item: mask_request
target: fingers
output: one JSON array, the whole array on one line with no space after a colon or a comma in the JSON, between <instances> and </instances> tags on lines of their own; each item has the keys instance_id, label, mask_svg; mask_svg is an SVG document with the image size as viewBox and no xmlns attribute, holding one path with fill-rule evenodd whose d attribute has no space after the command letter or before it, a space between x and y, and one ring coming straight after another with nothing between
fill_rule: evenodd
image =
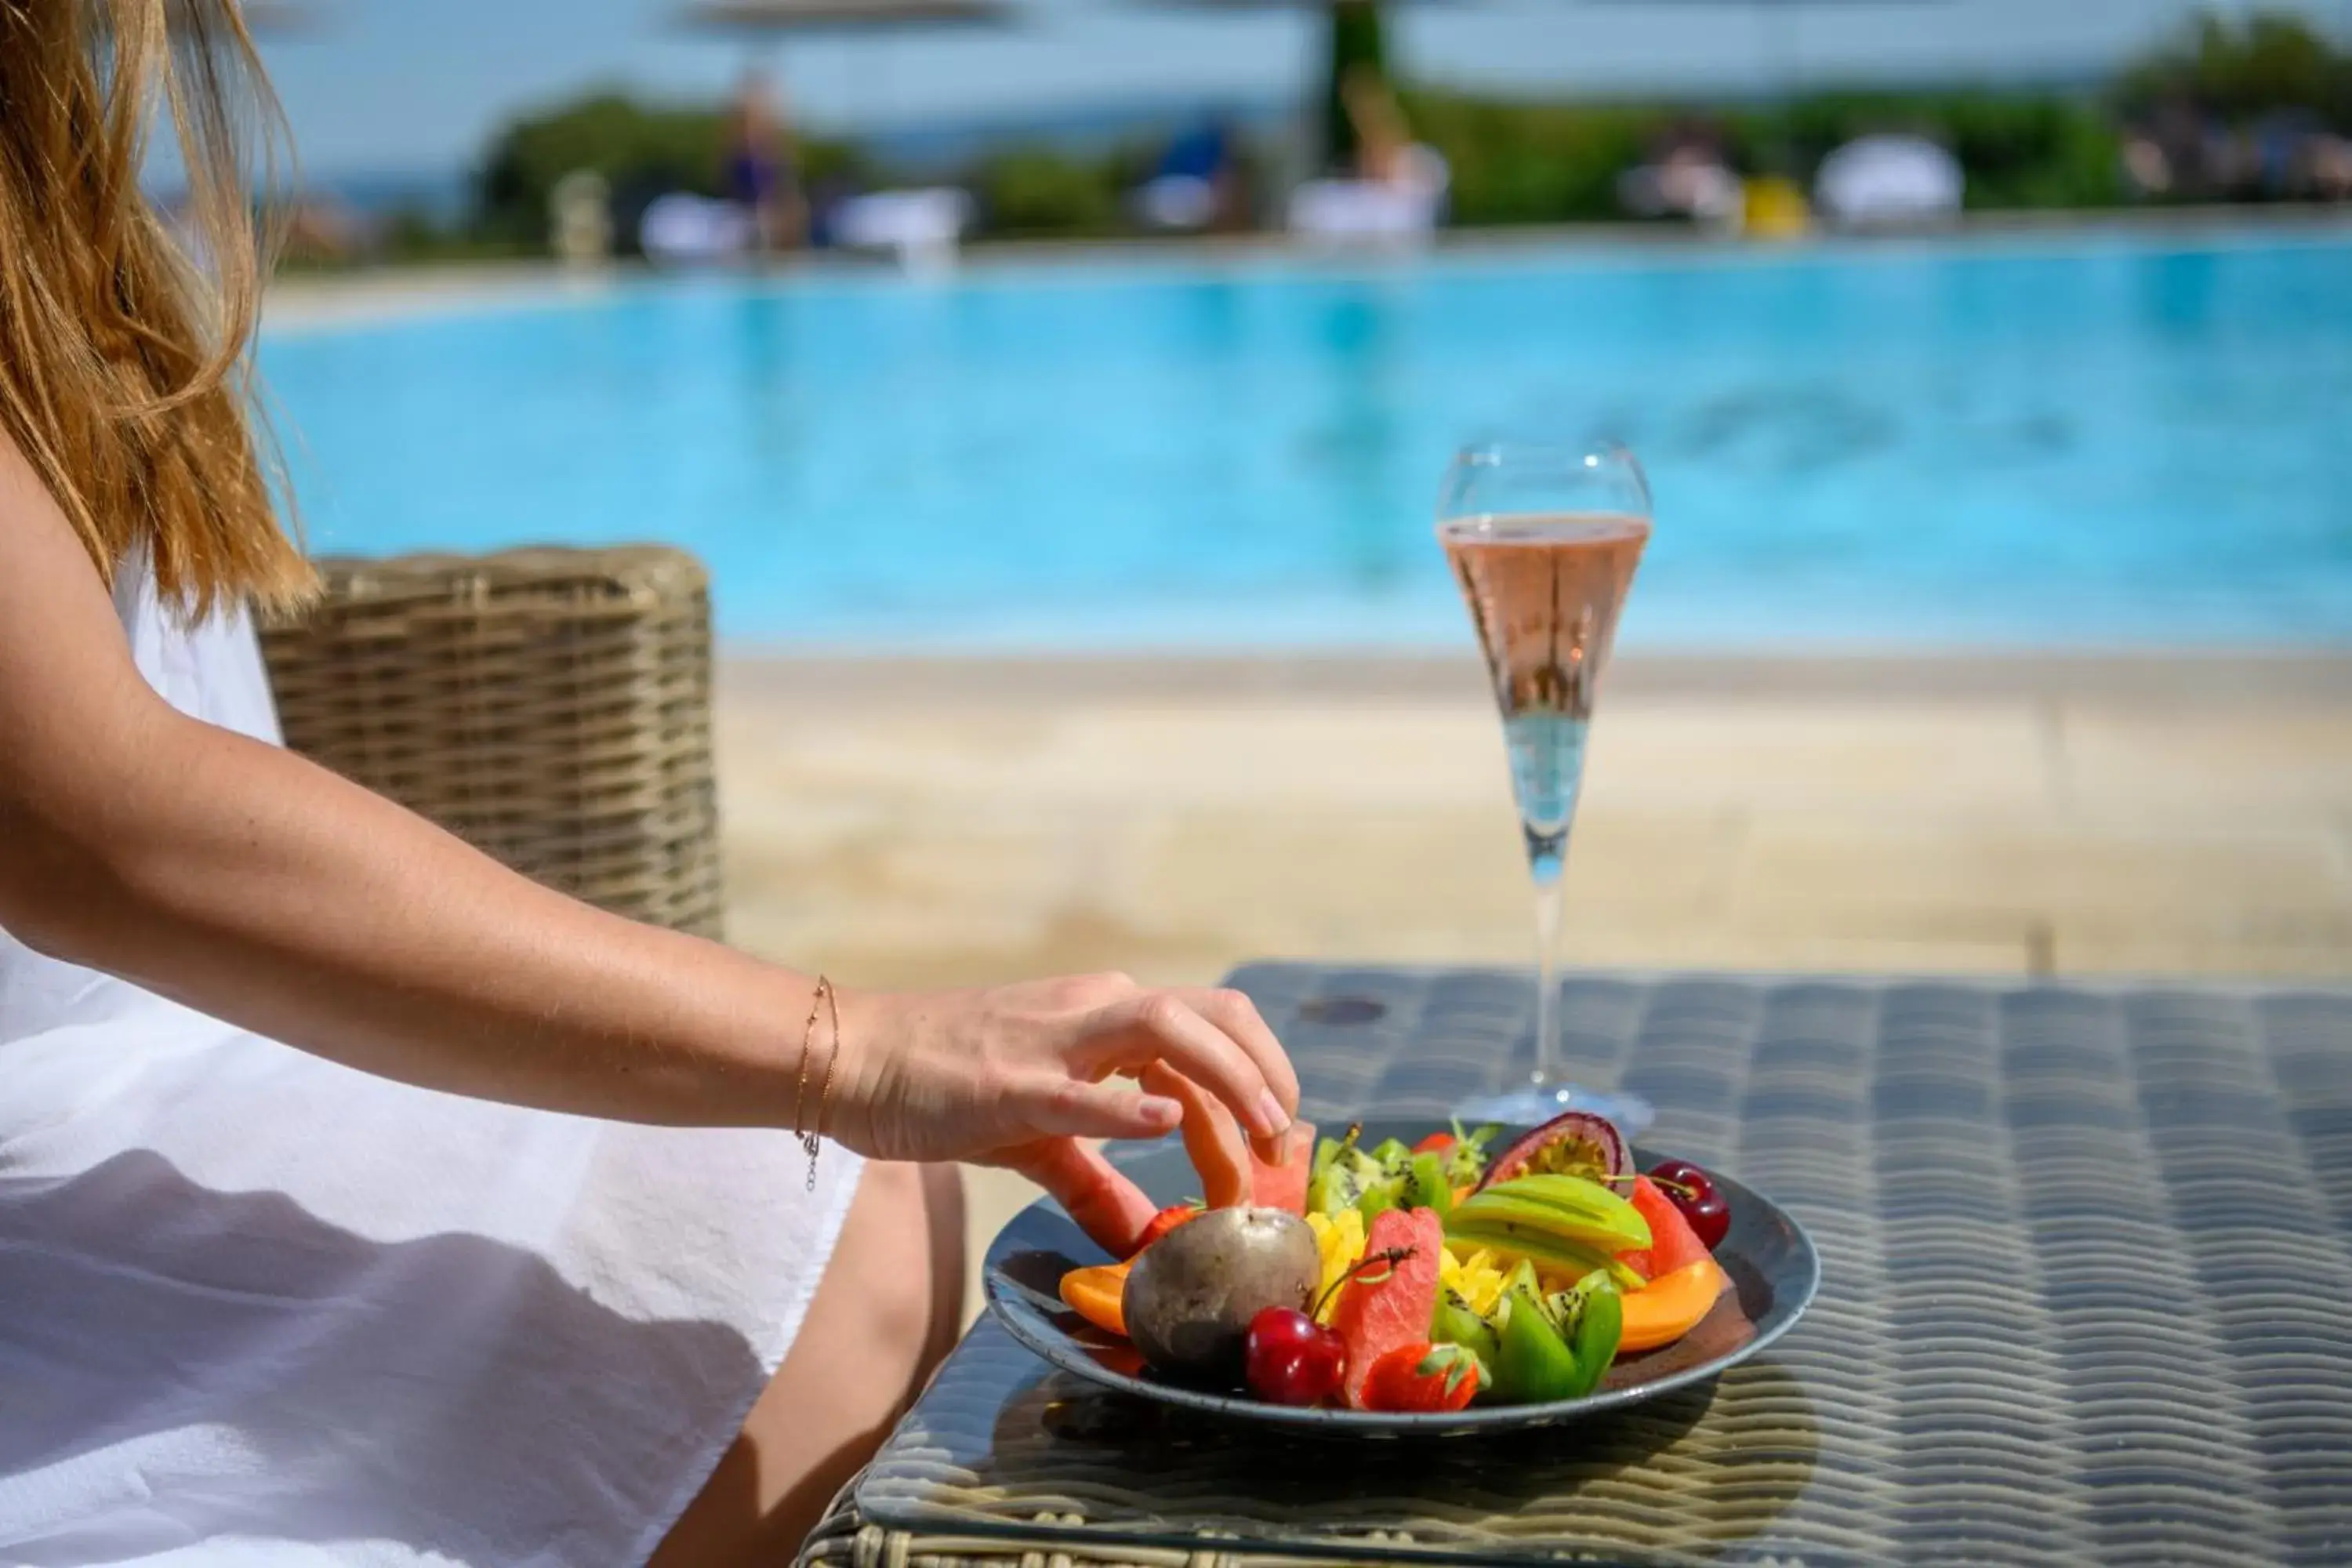
<instances>
[{"instance_id":1,"label":"fingers","mask_svg":"<svg viewBox=\"0 0 2352 1568\"><path fill-rule=\"evenodd\" d=\"M1118 1258L1131 1256L1156 1211L1155 1205L1129 1179L1111 1166L1099 1151L1069 1138L1048 1138L1024 1144L990 1155L983 1162L1010 1169L1036 1183L1054 1197L1088 1237Z\"/></svg>"},{"instance_id":2,"label":"fingers","mask_svg":"<svg viewBox=\"0 0 2352 1568\"><path fill-rule=\"evenodd\" d=\"M1177 1128L1186 1110L1162 1089L1148 1084L1142 1095L1123 1083L1089 1081L1064 1077L1041 1076L1016 1089L1013 1097L1021 1110L1024 1126L1045 1135L1103 1139L1156 1139Z\"/></svg>"},{"instance_id":3,"label":"fingers","mask_svg":"<svg viewBox=\"0 0 2352 1568\"><path fill-rule=\"evenodd\" d=\"M1192 1008L1237 1043L1252 1059L1286 1114L1286 1121L1297 1115L1300 1092L1294 1068L1282 1046L1247 995L1233 989L1185 990L1179 993Z\"/></svg>"},{"instance_id":4,"label":"fingers","mask_svg":"<svg viewBox=\"0 0 2352 1568\"><path fill-rule=\"evenodd\" d=\"M1110 1071L1135 1075L1155 1061L1164 1061L1231 1107L1244 1129L1261 1141L1273 1141L1290 1124L1292 1114L1250 1052L1223 1028L1196 1011L1174 992L1144 993L1099 1010L1077 1055L1081 1070L1089 1077ZM1280 1082L1295 1105L1297 1082L1276 1047Z\"/></svg>"}]
</instances>

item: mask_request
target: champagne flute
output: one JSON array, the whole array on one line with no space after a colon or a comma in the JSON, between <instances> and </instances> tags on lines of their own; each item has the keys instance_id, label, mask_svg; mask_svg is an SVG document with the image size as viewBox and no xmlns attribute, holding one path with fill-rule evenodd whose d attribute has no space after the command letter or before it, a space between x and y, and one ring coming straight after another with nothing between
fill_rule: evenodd
<instances>
[{"instance_id":1,"label":"champagne flute","mask_svg":"<svg viewBox=\"0 0 2352 1568\"><path fill-rule=\"evenodd\" d=\"M1651 530L1651 499L1645 477L1633 454L1621 445L1484 446L1464 449L1450 467L1438 511L1438 531L1486 661L1505 733L1515 795L1536 896L1538 984L1532 1072L1512 1089L1458 1107L1464 1118L1533 1126L1570 1109L1607 1115L1630 1139L1649 1123L1652 1110L1636 1097L1601 1094L1563 1080L1559 1072L1559 991L1557 953L1564 862L1579 795L1594 700L1622 607Z\"/></svg>"}]
</instances>

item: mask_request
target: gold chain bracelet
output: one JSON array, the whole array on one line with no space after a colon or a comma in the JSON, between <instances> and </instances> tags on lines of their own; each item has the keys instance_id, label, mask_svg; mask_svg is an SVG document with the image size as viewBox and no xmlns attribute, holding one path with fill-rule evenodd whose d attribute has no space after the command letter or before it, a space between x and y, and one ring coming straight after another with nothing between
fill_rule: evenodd
<instances>
[{"instance_id":1,"label":"gold chain bracelet","mask_svg":"<svg viewBox=\"0 0 2352 1568\"><path fill-rule=\"evenodd\" d=\"M814 1141L813 1135L802 1130L814 1028L828 988L826 980L820 974L812 1000L811 1010L804 1023L800 1055L800 1062L793 1109L792 1130L814 1156Z\"/></svg>"},{"instance_id":2,"label":"gold chain bracelet","mask_svg":"<svg viewBox=\"0 0 2352 1568\"><path fill-rule=\"evenodd\" d=\"M836 991L828 979L819 975L819 994L829 1014L832 1039L814 1122L803 1139L803 1146L810 1157L805 1189L813 1193L816 1183L818 1152L842 1047L842 1037ZM807 1058L803 1051L803 1067Z\"/></svg>"}]
</instances>

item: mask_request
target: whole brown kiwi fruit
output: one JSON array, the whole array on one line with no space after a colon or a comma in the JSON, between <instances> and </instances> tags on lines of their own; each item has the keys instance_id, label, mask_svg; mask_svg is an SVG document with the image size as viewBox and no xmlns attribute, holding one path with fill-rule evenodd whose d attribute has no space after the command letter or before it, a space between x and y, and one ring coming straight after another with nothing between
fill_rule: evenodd
<instances>
[{"instance_id":1,"label":"whole brown kiwi fruit","mask_svg":"<svg viewBox=\"0 0 2352 1568\"><path fill-rule=\"evenodd\" d=\"M1232 1207L1211 1210L1167 1233L1136 1258L1123 1289L1122 1310L1129 1334L1149 1363L1162 1372L1189 1381L1233 1385L1243 1379L1248 1326L1257 1313L1271 1305L1307 1309L1320 1281L1320 1253L1314 1233L1299 1215L1277 1208Z\"/></svg>"}]
</instances>

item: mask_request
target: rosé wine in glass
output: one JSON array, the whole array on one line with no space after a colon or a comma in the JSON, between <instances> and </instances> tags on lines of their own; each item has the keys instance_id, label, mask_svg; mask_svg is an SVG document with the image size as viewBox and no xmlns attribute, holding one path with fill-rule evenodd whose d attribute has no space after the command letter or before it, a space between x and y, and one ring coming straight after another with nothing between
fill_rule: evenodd
<instances>
[{"instance_id":1,"label":"ros\u00e9 wine in glass","mask_svg":"<svg viewBox=\"0 0 2352 1568\"><path fill-rule=\"evenodd\" d=\"M1622 607L1652 528L1647 484L1631 453L1622 448L1505 448L1466 450L1454 464L1442 502L1438 532L1485 657L1505 733L1514 794L1537 899L1538 985L1532 1069L1518 1089L1460 1107L1464 1116L1533 1125L1570 1108L1608 1114L1631 1137L1650 1121L1650 1108L1630 1096L1600 1094L1562 1080L1559 1072L1559 991L1557 964L1561 877L1579 795L1595 700Z\"/></svg>"}]
</instances>

